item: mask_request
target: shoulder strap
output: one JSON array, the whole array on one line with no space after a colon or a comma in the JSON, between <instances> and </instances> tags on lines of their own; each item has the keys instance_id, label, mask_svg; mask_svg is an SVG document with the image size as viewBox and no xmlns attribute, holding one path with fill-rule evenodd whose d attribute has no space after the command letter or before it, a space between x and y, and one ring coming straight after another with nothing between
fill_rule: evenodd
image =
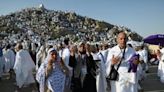
<instances>
[{"instance_id":1,"label":"shoulder strap","mask_svg":"<svg viewBox=\"0 0 164 92\"><path fill-rule=\"evenodd\" d=\"M123 59L125 54L125 51L126 47L123 52L123 56L122 56L117 68L117 70L118 70Z\"/></svg>"},{"instance_id":2,"label":"shoulder strap","mask_svg":"<svg viewBox=\"0 0 164 92\"><path fill-rule=\"evenodd\" d=\"M104 63L105 63L105 61L104 57L100 51L100 54L102 58Z\"/></svg>"}]
</instances>

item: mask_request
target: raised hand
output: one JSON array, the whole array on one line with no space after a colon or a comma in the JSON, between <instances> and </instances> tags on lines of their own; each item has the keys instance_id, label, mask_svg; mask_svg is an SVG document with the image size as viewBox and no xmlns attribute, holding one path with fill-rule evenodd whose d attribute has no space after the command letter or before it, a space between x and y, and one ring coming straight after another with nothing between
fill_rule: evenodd
<instances>
[{"instance_id":1,"label":"raised hand","mask_svg":"<svg viewBox=\"0 0 164 92\"><path fill-rule=\"evenodd\" d=\"M113 54L112 59L111 65L112 64L113 65L117 64L120 60L120 57L118 56L115 57Z\"/></svg>"}]
</instances>

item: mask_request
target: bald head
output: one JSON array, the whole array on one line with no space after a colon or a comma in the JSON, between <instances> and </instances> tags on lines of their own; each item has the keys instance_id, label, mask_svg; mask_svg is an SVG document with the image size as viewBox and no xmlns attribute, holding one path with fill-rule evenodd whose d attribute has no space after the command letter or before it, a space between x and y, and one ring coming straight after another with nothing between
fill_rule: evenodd
<instances>
[{"instance_id":1,"label":"bald head","mask_svg":"<svg viewBox=\"0 0 164 92\"><path fill-rule=\"evenodd\" d=\"M127 36L124 32L120 32L117 37L117 43L120 47L121 48L125 48L126 47L127 37Z\"/></svg>"}]
</instances>

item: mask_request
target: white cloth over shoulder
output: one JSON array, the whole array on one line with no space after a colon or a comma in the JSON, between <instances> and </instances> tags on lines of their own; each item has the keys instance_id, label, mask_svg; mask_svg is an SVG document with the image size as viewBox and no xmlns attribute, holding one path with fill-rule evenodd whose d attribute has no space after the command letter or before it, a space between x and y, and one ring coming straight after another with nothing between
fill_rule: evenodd
<instances>
[{"instance_id":1,"label":"white cloth over shoulder","mask_svg":"<svg viewBox=\"0 0 164 92\"><path fill-rule=\"evenodd\" d=\"M19 87L20 89L24 84L28 84L36 82L35 81L32 73L35 68L35 66L34 62L31 57L28 51L24 50L19 50L21 51L18 51L16 55L16 59L15 64L13 69L15 70L16 76L16 80L17 84Z\"/></svg>"},{"instance_id":2,"label":"white cloth over shoulder","mask_svg":"<svg viewBox=\"0 0 164 92\"><path fill-rule=\"evenodd\" d=\"M107 87L106 74L105 62L105 58L104 58L103 54L100 53L102 52L98 53L98 57L100 60L100 61L99 65L100 63L99 68L99 73L96 78L96 84L97 92L106 92Z\"/></svg>"},{"instance_id":3,"label":"white cloth over shoulder","mask_svg":"<svg viewBox=\"0 0 164 92\"><path fill-rule=\"evenodd\" d=\"M73 68L69 67L68 63L69 65L70 52L68 48L64 48L62 54L62 60L63 58L65 65L70 69L68 70L73 70L71 69Z\"/></svg>"},{"instance_id":4,"label":"white cloth over shoulder","mask_svg":"<svg viewBox=\"0 0 164 92\"><path fill-rule=\"evenodd\" d=\"M65 47L63 50L62 54L62 58L66 66L69 70L69 76L66 76L66 84L65 82L66 88L65 86L66 89L70 87L71 82L71 78L73 74L72 71L72 67L69 66L69 64L70 52L68 47Z\"/></svg>"},{"instance_id":5,"label":"white cloth over shoulder","mask_svg":"<svg viewBox=\"0 0 164 92\"><path fill-rule=\"evenodd\" d=\"M12 69L13 69L15 62L15 53L10 49L8 49L4 54L5 62L6 60L5 65L5 72L9 72L11 68Z\"/></svg>"},{"instance_id":6,"label":"white cloth over shoulder","mask_svg":"<svg viewBox=\"0 0 164 92\"><path fill-rule=\"evenodd\" d=\"M129 66L128 61L135 52L133 48L132 50L132 48L127 46L125 50L124 58L121 62L120 66L118 70L119 76L119 80L117 81L111 81L111 92L135 92L139 91L137 89L137 80L136 73L132 74L133 73L128 73ZM115 57L118 56L121 58L123 55L123 50L119 48L118 44L117 46L114 47L109 51L106 64L106 69L107 67L106 71L107 75L109 75L111 67L110 68L111 64L111 60L114 54ZM115 68L117 68L117 65L115 65Z\"/></svg>"},{"instance_id":7,"label":"white cloth over shoulder","mask_svg":"<svg viewBox=\"0 0 164 92\"><path fill-rule=\"evenodd\" d=\"M158 73L157 73L160 78L160 80L163 84L164 82L164 48L162 48L161 51L162 56L161 57L159 61L158 69Z\"/></svg>"}]
</instances>

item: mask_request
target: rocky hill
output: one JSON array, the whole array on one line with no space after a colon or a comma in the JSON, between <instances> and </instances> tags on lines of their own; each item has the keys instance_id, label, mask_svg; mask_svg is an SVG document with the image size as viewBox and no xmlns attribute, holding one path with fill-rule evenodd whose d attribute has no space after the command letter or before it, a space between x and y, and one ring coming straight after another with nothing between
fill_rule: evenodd
<instances>
[{"instance_id":1,"label":"rocky hill","mask_svg":"<svg viewBox=\"0 0 164 92\"><path fill-rule=\"evenodd\" d=\"M139 42L142 38L141 36L136 33L125 27L120 27L103 21L99 21L91 18L81 16L73 12L67 12L51 10L46 9L43 5L42 6L23 9L20 11L15 12L4 16L0 16L0 31L1 35L5 35L23 33L32 32L32 34L38 35L44 37L48 37L48 39L55 39L61 37L68 36L75 41L80 40L99 41L103 40L104 41L108 40L108 41L114 38L116 34L120 31L125 31L131 39L138 40Z\"/></svg>"}]
</instances>

